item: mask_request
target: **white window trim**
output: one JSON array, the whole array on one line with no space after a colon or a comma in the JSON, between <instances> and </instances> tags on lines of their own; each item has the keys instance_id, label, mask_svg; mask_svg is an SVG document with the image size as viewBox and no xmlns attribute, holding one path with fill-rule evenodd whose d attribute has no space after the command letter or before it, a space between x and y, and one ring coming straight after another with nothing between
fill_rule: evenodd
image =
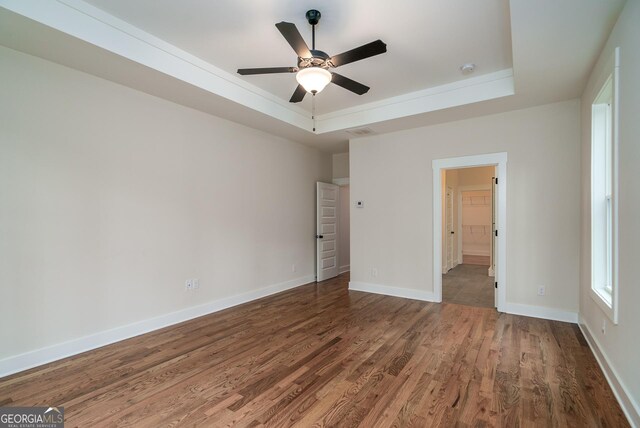
<instances>
[{"instance_id":1,"label":"white window trim","mask_svg":"<svg viewBox=\"0 0 640 428\"><path fill-rule=\"evenodd\" d=\"M611 284L596 286L593 282L593 261L591 258L591 271L590 296L614 324L618 324L618 298L619 292L618 269L618 196L619 146L619 79L620 57L620 48L617 47L605 70L605 74L600 80L597 88L603 88L610 76L612 80L611 124L612 128L612 170L611 195L606 195L610 201L610 205L611 225L610 243L611 263L608 267L611 271ZM593 256L593 218L591 224L592 243L591 253ZM600 94L600 90L592 99L592 105ZM594 178L592 173L592 187ZM594 161L592 151L592 162ZM591 145L593 151L593 142Z\"/></svg>"}]
</instances>

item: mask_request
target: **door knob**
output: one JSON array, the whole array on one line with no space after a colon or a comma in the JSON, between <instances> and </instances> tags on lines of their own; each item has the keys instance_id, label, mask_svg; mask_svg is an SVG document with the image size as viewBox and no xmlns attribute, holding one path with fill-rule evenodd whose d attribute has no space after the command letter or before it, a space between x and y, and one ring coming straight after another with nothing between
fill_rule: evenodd
<instances>
[{"instance_id":1,"label":"door knob","mask_svg":"<svg viewBox=\"0 0 640 428\"><path fill-rule=\"evenodd\" d=\"M319 239L323 239L323 235L316 235L316 238Z\"/></svg>"},{"instance_id":2,"label":"door knob","mask_svg":"<svg viewBox=\"0 0 640 428\"><path fill-rule=\"evenodd\" d=\"M452 231L449 233L453 234L456 232Z\"/></svg>"}]
</instances>

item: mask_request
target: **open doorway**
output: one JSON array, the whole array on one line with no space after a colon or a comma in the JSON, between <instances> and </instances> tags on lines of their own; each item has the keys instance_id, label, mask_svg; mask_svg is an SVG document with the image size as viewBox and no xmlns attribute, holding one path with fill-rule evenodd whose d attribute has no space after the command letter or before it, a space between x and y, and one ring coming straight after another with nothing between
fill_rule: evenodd
<instances>
[{"instance_id":1,"label":"open doorway","mask_svg":"<svg viewBox=\"0 0 640 428\"><path fill-rule=\"evenodd\" d=\"M443 254L447 254L443 259L442 296L443 302L454 303L480 307L495 307L497 303L493 275L493 257L495 216L493 191L496 172L495 166L449 169L442 172L444 192L443 211Z\"/></svg>"},{"instance_id":2,"label":"open doorway","mask_svg":"<svg viewBox=\"0 0 640 428\"><path fill-rule=\"evenodd\" d=\"M495 153L482 155L433 160L433 167L433 268L434 300L478 306L495 307L500 311L504 311L506 296L506 183L507 153Z\"/></svg>"}]
</instances>

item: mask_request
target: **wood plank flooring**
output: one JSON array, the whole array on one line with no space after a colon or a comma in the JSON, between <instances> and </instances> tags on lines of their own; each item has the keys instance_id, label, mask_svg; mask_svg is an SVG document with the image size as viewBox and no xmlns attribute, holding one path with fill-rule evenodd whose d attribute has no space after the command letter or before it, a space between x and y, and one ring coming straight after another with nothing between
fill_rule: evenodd
<instances>
[{"instance_id":1,"label":"wood plank flooring","mask_svg":"<svg viewBox=\"0 0 640 428\"><path fill-rule=\"evenodd\" d=\"M494 310L450 304L437 304L359 292L348 292L346 275L318 284L312 284L0 379L0 406L64 405L66 426L131 426L150 427L173 426L295 426L432 427L532 426L566 427L629 426L577 325L502 314Z\"/></svg>"}]
</instances>

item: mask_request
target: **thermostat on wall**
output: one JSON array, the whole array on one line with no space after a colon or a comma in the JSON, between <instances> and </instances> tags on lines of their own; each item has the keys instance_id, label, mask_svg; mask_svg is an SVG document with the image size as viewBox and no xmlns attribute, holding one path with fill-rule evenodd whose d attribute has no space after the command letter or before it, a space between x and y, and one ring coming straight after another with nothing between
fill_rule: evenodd
<instances>
[{"instance_id":1,"label":"thermostat on wall","mask_svg":"<svg viewBox=\"0 0 640 428\"><path fill-rule=\"evenodd\" d=\"M364 206L364 202L362 201L356 201L356 208L363 208Z\"/></svg>"}]
</instances>

